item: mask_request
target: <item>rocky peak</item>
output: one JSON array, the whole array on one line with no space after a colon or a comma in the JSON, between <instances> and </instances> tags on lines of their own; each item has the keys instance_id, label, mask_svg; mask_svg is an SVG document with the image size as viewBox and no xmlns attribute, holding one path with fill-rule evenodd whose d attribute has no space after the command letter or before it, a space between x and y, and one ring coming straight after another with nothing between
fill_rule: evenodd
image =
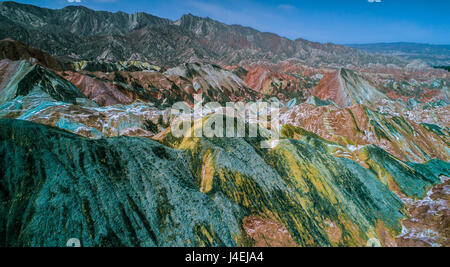
<instances>
[{"instance_id":1,"label":"rocky peak","mask_svg":"<svg viewBox=\"0 0 450 267\"><path fill-rule=\"evenodd\" d=\"M356 73L350 70L343 68L335 72L327 74L323 77L317 86L313 90L312 94L317 97L323 100L331 100L339 106L342 107L348 107L355 104L359 104L372 105L383 100L389 100L389 98Z\"/></svg>"},{"instance_id":2,"label":"rocky peak","mask_svg":"<svg viewBox=\"0 0 450 267\"><path fill-rule=\"evenodd\" d=\"M55 101L61 101L74 104L77 103L77 99L82 99L86 98L74 85L53 72L40 65L34 64L27 61L12 61L5 59L0 61L0 74L2 74L0 78L0 103L10 101L19 96L27 96L31 94L39 98L45 99L49 98Z\"/></svg>"}]
</instances>

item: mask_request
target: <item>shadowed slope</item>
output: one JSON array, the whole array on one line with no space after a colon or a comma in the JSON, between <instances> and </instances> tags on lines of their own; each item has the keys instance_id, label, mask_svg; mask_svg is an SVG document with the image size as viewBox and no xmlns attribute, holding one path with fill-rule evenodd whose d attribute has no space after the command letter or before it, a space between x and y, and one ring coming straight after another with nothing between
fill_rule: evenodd
<instances>
[{"instance_id":1,"label":"shadowed slope","mask_svg":"<svg viewBox=\"0 0 450 267\"><path fill-rule=\"evenodd\" d=\"M23 43L9 39L5 39L0 41L0 59L9 59L13 61L24 60L36 60L40 64L48 68L56 70L61 70L65 68L63 64L54 58L50 55L38 49L28 46Z\"/></svg>"},{"instance_id":2,"label":"shadowed slope","mask_svg":"<svg viewBox=\"0 0 450 267\"><path fill-rule=\"evenodd\" d=\"M93 141L56 129L24 121L0 120L0 144L1 198L2 202L0 242L1 246L65 246L67 240L74 237L79 238L84 246L234 246L238 244L232 235L239 236L242 231L238 225L239 209L225 198L212 200L198 191L186 163L186 157L183 153L164 147L156 142L144 139L119 138ZM229 216L235 212L237 217Z\"/></svg>"},{"instance_id":3,"label":"shadowed slope","mask_svg":"<svg viewBox=\"0 0 450 267\"><path fill-rule=\"evenodd\" d=\"M78 99L82 100L86 98L78 89L69 82L47 69L39 65L31 63L27 61L11 61L6 59L0 61L0 103L12 100L19 96L25 96L32 93L42 97L45 96L51 97L53 100L58 101L75 104Z\"/></svg>"}]
</instances>

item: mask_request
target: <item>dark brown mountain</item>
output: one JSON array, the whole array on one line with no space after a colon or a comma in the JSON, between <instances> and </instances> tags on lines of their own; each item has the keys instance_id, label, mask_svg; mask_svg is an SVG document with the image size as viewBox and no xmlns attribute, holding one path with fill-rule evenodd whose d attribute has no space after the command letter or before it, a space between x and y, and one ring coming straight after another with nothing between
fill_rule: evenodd
<instances>
[{"instance_id":1,"label":"dark brown mountain","mask_svg":"<svg viewBox=\"0 0 450 267\"><path fill-rule=\"evenodd\" d=\"M310 65L347 66L360 66L372 63L405 65L404 61L396 58L370 54L354 49L338 45L314 43L302 39L290 40L271 33L260 32L254 29L237 25L227 25L209 18L202 18L186 14L176 21L160 18L144 13L127 14L122 12L114 13L93 10L80 6L71 6L58 10L45 9L36 6L19 4L14 2L1 2L0 7L0 39L9 38L15 39L41 49L53 55L69 59L104 60L110 61L129 60L149 61L159 65L174 66L185 62L202 61L227 65L258 61L277 62L293 58L298 59Z\"/></svg>"},{"instance_id":2,"label":"dark brown mountain","mask_svg":"<svg viewBox=\"0 0 450 267\"><path fill-rule=\"evenodd\" d=\"M35 61L40 64L52 69L58 70L62 70L66 67L60 62L47 53L35 48L28 46L24 43L9 39L0 40L0 59L9 59L14 61L23 60L28 60Z\"/></svg>"}]
</instances>

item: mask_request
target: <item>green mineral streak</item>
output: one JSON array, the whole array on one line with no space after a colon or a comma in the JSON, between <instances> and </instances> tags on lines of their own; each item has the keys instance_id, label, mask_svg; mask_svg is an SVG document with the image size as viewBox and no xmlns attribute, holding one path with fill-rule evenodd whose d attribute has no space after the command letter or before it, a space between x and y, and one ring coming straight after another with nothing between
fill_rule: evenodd
<instances>
[{"instance_id":1,"label":"green mineral streak","mask_svg":"<svg viewBox=\"0 0 450 267\"><path fill-rule=\"evenodd\" d=\"M371 236L375 236L375 229L380 221L394 231L401 231L399 220L404 217L403 212L404 207L400 200L369 170L363 168L351 160L335 158L327 154L328 146L333 144L299 128L283 128L284 135L290 135L289 131L295 131L302 134L305 142L286 139L281 141L276 149L262 151L259 147L262 138L206 138L186 139L180 147L188 151L192 158L191 169L197 181L201 181L202 157L207 153L214 153L214 167L213 188L207 195L223 194L251 214L258 214L264 217L275 217L285 225L298 244L302 246L320 245L325 246L332 244L324 230L326 219L334 222L342 231L342 239L338 245L360 245ZM358 229L355 233L354 226Z\"/></svg>"},{"instance_id":2,"label":"green mineral streak","mask_svg":"<svg viewBox=\"0 0 450 267\"><path fill-rule=\"evenodd\" d=\"M28 109L20 116L16 119L25 120L26 120L33 116L37 115L44 110L50 107L64 105L67 103L59 102L43 102L35 106Z\"/></svg>"},{"instance_id":3,"label":"green mineral streak","mask_svg":"<svg viewBox=\"0 0 450 267\"><path fill-rule=\"evenodd\" d=\"M423 123L421 124L426 130L431 131L437 134L437 135L444 136L449 136L449 131L448 133L447 129L444 129L439 126L434 124Z\"/></svg>"},{"instance_id":4,"label":"green mineral streak","mask_svg":"<svg viewBox=\"0 0 450 267\"><path fill-rule=\"evenodd\" d=\"M420 198L424 197L429 187L435 184L439 181L439 175L449 175L449 168L450 164L439 160L433 160L425 164L420 164L408 162L401 162L377 146L369 145L364 148L365 151L369 158L366 162L371 166L375 173L377 173L376 169L381 169L389 173L395 183L399 188L401 192L408 196L416 198Z\"/></svg>"},{"instance_id":5,"label":"green mineral streak","mask_svg":"<svg viewBox=\"0 0 450 267\"><path fill-rule=\"evenodd\" d=\"M439 177L442 176L450 176L450 163L444 162L440 160L436 159L433 159L423 164L419 164L410 162L406 162L407 166L408 165L423 176L429 178L426 180L430 182L429 186L434 185L440 183L440 181Z\"/></svg>"},{"instance_id":6,"label":"green mineral streak","mask_svg":"<svg viewBox=\"0 0 450 267\"><path fill-rule=\"evenodd\" d=\"M444 100L440 100L435 102L430 103L426 103L423 107L423 110L426 110L431 108L442 107L447 105L449 104L444 101Z\"/></svg>"},{"instance_id":7,"label":"green mineral streak","mask_svg":"<svg viewBox=\"0 0 450 267\"><path fill-rule=\"evenodd\" d=\"M321 106L326 106L330 105L337 106L334 102L328 99L329 100L323 100L315 96L310 96L306 101L306 103L320 107Z\"/></svg>"},{"instance_id":8,"label":"green mineral streak","mask_svg":"<svg viewBox=\"0 0 450 267\"><path fill-rule=\"evenodd\" d=\"M337 159L320 152L310 145L297 140L284 140L279 149L275 150L271 161L274 167L282 177L298 191L298 197L302 199L303 207L309 216L319 220L315 223L323 226L325 220L329 219L338 224L342 231L342 245L351 245L357 237L351 234L349 221L358 226L361 235L365 235L376 227L377 220L382 221L392 229L399 230L398 220L404 216L401 211L402 203L387 188L378 181L374 175L351 160L345 159ZM284 157L287 153L291 154L291 159ZM382 201L388 199L389 205ZM295 164L294 168L289 164Z\"/></svg>"},{"instance_id":9,"label":"green mineral streak","mask_svg":"<svg viewBox=\"0 0 450 267\"><path fill-rule=\"evenodd\" d=\"M401 231L400 221L404 216L405 205L381 182L375 169L384 169L407 195L422 196L428 187L437 182L439 175L448 175L449 167L447 163L432 161L422 165L401 162L375 146L367 146L361 151L367 155L368 170L352 160L332 156L330 147L337 146L299 128L286 127L282 130L285 136L294 135L300 140L282 139L275 149L261 149L259 144L267 138L185 138L173 143L174 149L145 138L122 137L91 140L54 128L19 120L0 120L0 185L2 189L2 207L0 211L0 246L64 246L69 238L79 238L84 246L248 246L254 244L243 227L243 218L256 215L282 223L299 246L364 246L369 238L377 238L380 225L385 226L392 237ZM211 189L201 193L202 179L211 179ZM331 222L340 236L331 236L329 232ZM66 121L59 121L66 128L78 126ZM169 133L162 142L175 140Z\"/></svg>"},{"instance_id":10,"label":"green mineral streak","mask_svg":"<svg viewBox=\"0 0 450 267\"><path fill-rule=\"evenodd\" d=\"M56 127L72 132L76 132L75 133L81 128L85 128L90 130L89 131L93 134L94 137L92 138L97 138L97 139L102 137L102 133L100 133L97 129L88 127L86 125L79 123L73 122L68 119L63 117L57 122Z\"/></svg>"},{"instance_id":11,"label":"green mineral streak","mask_svg":"<svg viewBox=\"0 0 450 267\"><path fill-rule=\"evenodd\" d=\"M0 89L0 103L10 101L19 96L27 96L33 91L36 96L36 90L40 90L42 95L49 96L55 101L62 101L68 103L76 104L76 98L86 98L74 85L47 69L39 65L34 65L26 61L20 61L18 66L16 67L14 75L10 77L6 86Z\"/></svg>"},{"instance_id":12,"label":"green mineral streak","mask_svg":"<svg viewBox=\"0 0 450 267\"><path fill-rule=\"evenodd\" d=\"M84 246L106 246L110 245L133 246L194 246L199 235L194 230L197 225L208 225L208 230L219 242L207 244L217 245L236 246L236 240L230 235L241 232L236 222L228 224L230 215L234 213L232 204L226 199L221 199L220 210L214 200L198 191L186 162L185 153L168 148L148 139L122 137L97 140L90 140L49 127L19 120L0 120L0 183L2 190L12 190L8 195L2 194L1 224L0 246L64 246L71 237L79 238ZM17 231L10 230L6 231L14 226Z\"/></svg>"}]
</instances>

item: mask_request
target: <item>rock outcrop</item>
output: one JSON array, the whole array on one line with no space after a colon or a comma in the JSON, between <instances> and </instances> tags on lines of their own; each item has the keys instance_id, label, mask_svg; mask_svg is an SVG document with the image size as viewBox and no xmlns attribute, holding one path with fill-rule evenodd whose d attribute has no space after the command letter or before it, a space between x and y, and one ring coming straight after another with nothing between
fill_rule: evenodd
<instances>
[{"instance_id":1,"label":"rock outcrop","mask_svg":"<svg viewBox=\"0 0 450 267\"><path fill-rule=\"evenodd\" d=\"M389 98L368 82L350 70L345 69L341 69L334 73L327 74L322 78L317 87L312 90L312 95L313 95L323 100L330 100L332 101L341 107L348 107L355 104L373 105L379 103L383 100L389 100Z\"/></svg>"}]
</instances>

